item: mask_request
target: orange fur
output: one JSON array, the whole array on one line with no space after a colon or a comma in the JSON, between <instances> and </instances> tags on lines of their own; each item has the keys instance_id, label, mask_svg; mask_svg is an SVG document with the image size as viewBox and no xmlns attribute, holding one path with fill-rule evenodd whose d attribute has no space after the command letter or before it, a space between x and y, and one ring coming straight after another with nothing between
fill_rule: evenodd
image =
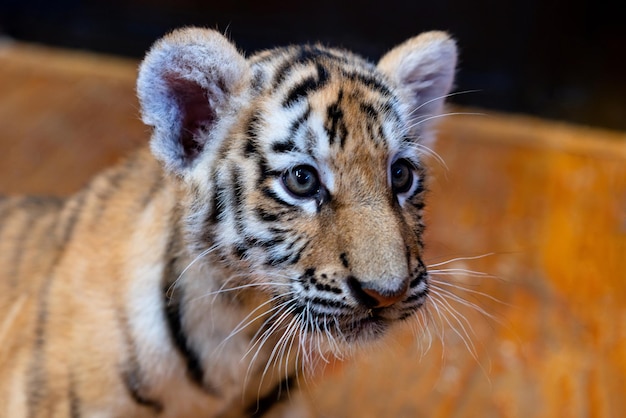
<instances>
[{"instance_id":1,"label":"orange fur","mask_svg":"<svg viewBox=\"0 0 626 418\"><path fill-rule=\"evenodd\" d=\"M212 31L186 28L157 42L141 66L138 87L144 121L154 128L150 149L140 149L116 166L97 176L85 189L68 199L5 198L0 204L0 416L57 417L100 416L123 417L245 416L264 412L286 385L327 356L340 358L414 314L427 296L427 275L421 260L425 171L416 144L428 129L419 120L440 111L442 99L450 88L456 53L454 42L440 32L420 36L391 51L377 68L351 53L317 46L284 48L261 53L246 60L224 37ZM289 189L299 181L304 189Z\"/></svg>"}]
</instances>

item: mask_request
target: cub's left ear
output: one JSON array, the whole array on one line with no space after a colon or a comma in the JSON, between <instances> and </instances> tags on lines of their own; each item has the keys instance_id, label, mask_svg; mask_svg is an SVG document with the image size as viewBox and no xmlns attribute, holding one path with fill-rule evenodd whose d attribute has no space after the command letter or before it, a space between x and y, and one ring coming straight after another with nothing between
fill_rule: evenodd
<instances>
[{"instance_id":1,"label":"cub's left ear","mask_svg":"<svg viewBox=\"0 0 626 418\"><path fill-rule=\"evenodd\" d=\"M243 104L249 87L250 69L246 60L229 41L216 31L196 28L187 28L173 32L155 43L140 66L137 87L144 123L154 127L151 143L152 152L172 172L181 175L188 169L208 144L221 138L229 121Z\"/></svg>"},{"instance_id":2,"label":"cub's left ear","mask_svg":"<svg viewBox=\"0 0 626 418\"><path fill-rule=\"evenodd\" d=\"M445 32L432 31L424 33L409 39L384 55L378 63L378 69L389 77L399 90L403 102L408 106L407 111L410 123L418 128L417 134L422 131L420 121L424 121L431 117L438 115L442 112L445 97L451 89L455 73L457 58L457 50L455 41Z\"/></svg>"}]
</instances>

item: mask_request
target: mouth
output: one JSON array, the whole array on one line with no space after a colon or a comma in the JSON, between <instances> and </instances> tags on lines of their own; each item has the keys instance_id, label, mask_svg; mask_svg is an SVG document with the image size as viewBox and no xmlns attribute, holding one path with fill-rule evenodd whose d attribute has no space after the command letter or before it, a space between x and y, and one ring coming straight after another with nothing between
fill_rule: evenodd
<instances>
[{"instance_id":1,"label":"mouth","mask_svg":"<svg viewBox=\"0 0 626 418\"><path fill-rule=\"evenodd\" d=\"M353 319L346 323L342 326L344 337L349 341L353 341L357 340L362 341L370 341L380 338L387 330L391 324L391 320L383 318L379 313L373 311L368 311L367 316L361 318Z\"/></svg>"},{"instance_id":2,"label":"mouth","mask_svg":"<svg viewBox=\"0 0 626 418\"><path fill-rule=\"evenodd\" d=\"M304 304L294 303L291 310L300 326L307 333L316 334L320 337L326 336L334 344L342 341L349 344L373 342L382 338L393 325L400 323L414 316L415 312L423 305L427 293L422 292L407 299L402 306L384 307L370 309L349 307L339 302L333 302L323 299L313 299Z\"/></svg>"}]
</instances>

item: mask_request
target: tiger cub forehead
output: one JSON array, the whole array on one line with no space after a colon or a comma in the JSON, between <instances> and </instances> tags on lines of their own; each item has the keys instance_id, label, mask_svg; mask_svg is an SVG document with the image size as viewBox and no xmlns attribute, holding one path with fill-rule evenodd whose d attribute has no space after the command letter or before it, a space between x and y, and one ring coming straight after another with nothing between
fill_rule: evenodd
<instances>
[{"instance_id":1,"label":"tiger cub forehead","mask_svg":"<svg viewBox=\"0 0 626 418\"><path fill-rule=\"evenodd\" d=\"M292 162L294 152L323 161L338 150L362 153L370 149L385 149L388 158L405 151L410 158L417 142L427 133L427 122L441 113L444 100L452 85L457 55L455 42L445 32L428 32L409 39L386 53L375 65L350 52L318 46L295 46L262 52L246 59L233 44L217 32L198 28L187 28L172 33L155 44L141 64L137 85L143 121L154 128L151 143L152 152L164 165L167 171L182 178L198 174L198 166L213 165L225 143L246 141L247 150L260 149L277 157L271 161L278 166Z\"/></svg>"},{"instance_id":2,"label":"tiger cub forehead","mask_svg":"<svg viewBox=\"0 0 626 418\"><path fill-rule=\"evenodd\" d=\"M245 129L248 149L261 148L272 170L283 171L296 164L311 164L318 169L326 186L332 194L336 191L335 174L349 167L360 174L361 182L368 179L367 173L386 171L386 166L403 151L402 158L411 158L415 164L419 164L416 153L410 153L406 116L402 114L400 102L389 81L369 62L349 52L315 45L284 48L263 52L250 59L253 73L252 86L256 94ZM372 189L383 190L386 186L386 176L375 176L370 179L380 184L372 184Z\"/></svg>"}]
</instances>

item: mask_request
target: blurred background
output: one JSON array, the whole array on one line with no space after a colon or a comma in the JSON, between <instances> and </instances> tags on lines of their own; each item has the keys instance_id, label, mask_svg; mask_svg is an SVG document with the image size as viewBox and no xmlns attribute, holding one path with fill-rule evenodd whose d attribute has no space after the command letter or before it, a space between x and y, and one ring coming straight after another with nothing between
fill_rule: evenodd
<instances>
[{"instance_id":1,"label":"blurred background","mask_svg":"<svg viewBox=\"0 0 626 418\"><path fill-rule=\"evenodd\" d=\"M318 41L355 50L374 60L395 44L424 30L436 29L447 30L458 39L461 51L460 69L457 90L473 92L453 97L454 103L622 130L626 128L626 13L618 0L529 0L512 2L493 0L446 0L428 1L387 0L383 2L370 0L351 1L321 0L305 2L271 0L267 1L234 0L228 1L172 0L0 0L0 34L14 39L140 58L153 41L171 29L184 25L203 25L227 32L240 47L248 52L277 45Z\"/></svg>"},{"instance_id":2,"label":"blurred background","mask_svg":"<svg viewBox=\"0 0 626 418\"><path fill-rule=\"evenodd\" d=\"M343 366L331 366L322 384L309 386L318 417L479 417L483 418L606 417L626 417L626 172L626 12L614 0L520 0L516 2L489 0L375 1L343 2L320 0L303 3L282 1L116 0L0 0L0 36L25 42L0 42L0 193L71 194L84 185L90 177L148 139L149 130L140 122L134 88L138 60L155 40L176 26L201 25L225 31L245 52L297 42L321 42L353 49L374 60L401 41L424 30L445 29L458 39L461 53L458 81L453 103L487 109L483 115L466 114L442 119L434 149L446 163L431 159L425 259L432 275L433 309L422 339L421 325L415 324L416 334L399 334L399 344L390 343ZM99 51L110 55L76 53L72 50ZM30 42L63 48L39 48Z\"/></svg>"}]
</instances>

